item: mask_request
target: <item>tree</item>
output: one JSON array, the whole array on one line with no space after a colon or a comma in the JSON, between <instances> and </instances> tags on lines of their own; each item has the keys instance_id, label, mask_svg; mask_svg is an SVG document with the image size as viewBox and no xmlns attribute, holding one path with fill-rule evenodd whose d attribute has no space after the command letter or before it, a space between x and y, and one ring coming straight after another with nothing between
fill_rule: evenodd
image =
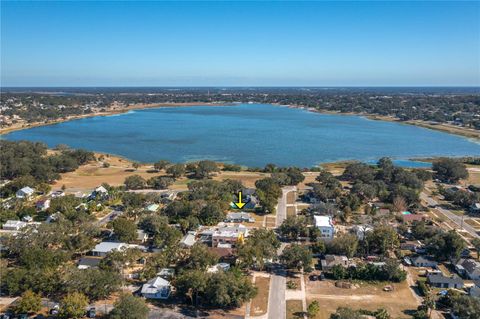
<instances>
[{"instance_id":1,"label":"tree","mask_svg":"<svg viewBox=\"0 0 480 319\"><path fill-rule=\"evenodd\" d=\"M158 171L159 171L166 168L170 163L169 161L165 160L160 160L155 163L154 164L154 169Z\"/></svg>"},{"instance_id":2,"label":"tree","mask_svg":"<svg viewBox=\"0 0 480 319\"><path fill-rule=\"evenodd\" d=\"M85 308L88 306L89 302L88 298L84 294L77 292L72 292L74 293L67 294L62 300L60 304L60 316L63 318L75 318L73 319L82 318L85 314Z\"/></svg>"},{"instance_id":3,"label":"tree","mask_svg":"<svg viewBox=\"0 0 480 319\"><path fill-rule=\"evenodd\" d=\"M431 292L428 292L424 297L422 304L427 310L427 314L430 319L431 316L431 310L434 310L435 308L435 300Z\"/></svg>"},{"instance_id":4,"label":"tree","mask_svg":"<svg viewBox=\"0 0 480 319\"><path fill-rule=\"evenodd\" d=\"M462 179L466 179L468 176L468 172L465 165L459 161L454 159L447 158L443 158L433 163L432 169L435 173L435 177L443 181L451 183L455 183Z\"/></svg>"},{"instance_id":5,"label":"tree","mask_svg":"<svg viewBox=\"0 0 480 319\"><path fill-rule=\"evenodd\" d=\"M452 312L459 318L464 319L478 319L478 315L480 314L480 299L474 297L462 295L455 298L453 304L452 308Z\"/></svg>"},{"instance_id":6,"label":"tree","mask_svg":"<svg viewBox=\"0 0 480 319\"><path fill-rule=\"evenodd\" d=\"M336 311L335 313L330 315L330 319L361 319L364 317L363 316L360 312L347 307L339 307Z\"/></svg>"},{"instance_id":7,"label":"tree","mask_svg":"<svg viewBox=\"0 0 480 319\"><path fill-rule=\"evenodd\" d=\"M131 242L135 240L137 236L137 229L136 224L131 221L130 221L123 217L119 217L113 221L113 227L114 233L120 241L125 242Z\"/></svg>"},{"instance_id":8,"label":"tree","mask_svg":"<svg viewBox=\"0 0 480 319\"><path fill-rule=\"evenodd\" d=\"M200 179L205 178L210 178L212 173L219 171L219 169L216 163L212 161L208 160L203 160L198 163L195 169L195 177Z\"/></svg>"},{"instance_id":9,"label":"tree","mask_svg":"<svg viewBox=\"0 0 480 319\"><path fill-rule=\"evenodd\" d=\"M142 189L145 187L146 183L145 179L138 175L133 175L127 177L124 182L126 189Z\"/></svg>"},{"instance_id":10,"label":"tree","mask_svg":"<svg viewBox=\"0 0 480 319\"><path fill-rule=\"evenodd\" d=\"M178 163L180 164L175 164L167 168L166 172L169 174L171 174L173 178L178 178L185 174L186 168L185 170L185 166L186 165Z\"/></svg>"},{"instance_id":11,"label":"tree","mask_svg":"<svg viewBox=\"0 0 480 319\"><path fill-rule=\"evenodd\" d=\"M83 293L91 300L97 300L107 298L113 293L117 291L121 286L122 280L120 273L116 269L122 267L111 267L112 269L104 269L106 264L111 264L111 254L101 261L100 267L103 269L95 268L83 269L71 268L67 270L62 279L62 286L64 291L68 293L79 292ZM120 253L125 254L125 252L117 252Z\"/></svg>"},{"instance_id":12,"label":"tree","mask_svg":"<svg viewBox=\"0 0 480 319\"><path fill-rule=\"evenodd\" d=\"M147 184L154 189L165 189L169 186L174 183L174 179L170 177L164 176L158 176L150 178L147 182Z\"/></svg>"},{"instance_id":13,"label":"tree","mask_svg":"<svg viewBox=\"0 0 480 319\"><path fill-rule=\"evenodd\" d=\"M306 218L303 216L288 216L283 222L279 229L280 235L290 240L297 240L301 236L308 236L308 230L307 226L308 224Z\"/></svg>"},{"instance_id":14,"label":"tree","mask_svg":"<svg viewBox=\"0 0 480 319\"><path fill-rule=\"evenodd\" d=\"M263 212L267 212L274 213L275 211L275 207L278 201L278 198L282 195L282 191L279 185L275 179L270 177L262 179L256 181L255 185L257 189L257 194L259 201L260 205L262 206Z\"/></svg>"},{"instance_id":15,"label":"tree","mask_svg":"<svg viewBox=\"0 0 480 319\"><path fill-rule=\"evenodd\" d=\"M140 166L141 165L137 162L133 162L132 165L132 166L136 171Z\"/></svg>"},{"instance_id":16,"label":"tree","mask_svg":"<svg viewBox=\"0 0 480 319\"><path fill-rule=\"evenodd\" d=\"M365 238L367 253L376 252L381 254L385 254L389 251L399 246L399 241L398 234L393 227L384 225L376 226L373 231L367 233Z\"/></svg>"},{"instance_id":17,"label":"tree","mask_svg":"<svg viewBox=\"0 0 480 319\"><path fill-rule=\"evenodd\" d=\"M310 319L311 318L315 317L318 312L319 312L320 308L319 304L317 300L314 300L308 305L307 310L307 315Z\"/></svg>"},{"instance_id":18,"label":"tree","mask_svg":"<svg viewBox=\"0 0 480 319\"><path fill-rule=\"evenodd\" d=\"M208 276L204 272L203 270L191 269L183 272L176 278L175 285L178 294L189 298L192 304L193 305L198 303L197 296L203 294L206 288L208 280Z\"/></svg>"},{"instance_id":19,"label":"tree","mask_svg":"<svg viewBox=\"0 0 480 319\"><path fill-rule=\"evenodd\" d=\"M332 254L341 255L345 255L349 258L352 258L356 254L358 245L358 241L357 237L353 234L344 234L336 237L328 243L327 248L328 252Z\"/></svg>"},{"instance_id":20,"label":"tree","mask_svg":"<svg viewBox=\"0 0 480 319\"><path fill-rule=\"evenodd\" d=\"M34 313L39 312L42 306L41 303L41 298L40 294L37 294L30 290L26 290L21 296L20 300L16 306L15 307L15 311L18 313Z\"/></svg>"},{"instance_id":21,"label":"tree","mask_svg":"<svg viewBox=\"0 0 480 319\"><path fill-rule=\"evenodd\" d=\"M460 235L453 230L446 232L442 231L438 232L435 236L428 238L426 242L427 251L432 254L438 259L443 261L448 260L455 260L459 258L462 251L465 249L466 245L465 241L460 237Z\"/></svg>"},{"instance_id":22,"label":"tree","mask_svg":"<svg viewBox=\"0 0 480 319\"><path fill-rule=\"evenodd\" d=\"M190 253L185 262L185 268L194 269L199 269L206 270L210 266L214 265L218 260L218 256L209 250L207 246L201 243L196 243L190 248Z\"/></svg>"},{"instance_id":23,"label":"tree","mask_svg":"<svg viewBox=\"0 0 480 319\"><path fill-rule=\"evenodd\" d=\"M122 294L118 300L114 303L114 309L110 313L108 318L113 319L145 319L148 317L149 309L147 305L143 299L133 296L129 294Z\"/></svg>"},{"instance_id":24,"label":"tree","mask_svg":"<svg viewBox=\"0 0 480 319\"><path fill-rule=\"evenodd\" d=\"M249 267L257 265L260 270L263 270L265 261L275 259L277 256L277 250L280 246L280 243L276 235L273 230L261 229L256 229L252 231L245 244L241 245L238 249L238 253L239 259L244 266Z\"/></svg>"},{"instance_id":25,"label":"tree","mask_svg":"<svg viewBox=\"0 0 480 319\"><path fill-rule=\"evenodd\" d=\"M254 298L258 290L253 285L250 278L237 271L233 270L228 272L220 271L215 273L209 278L208 283L205 289L204 298L205 302L213 307L224 308L232 308L241 306L244 302Z\"/></svg>"},{"instance_id":26,"label":"tree","mask_svg":"<svg viewBox=\"0 0 480 319\"><path fill-rule=\"evenodd\" d=\"M312 260L312 255L310 251L307 247L296 244L292 244L286 247L280 257L281 262L283 263L286 268L291 269L296 269L300 270L303 268L307 270L310 268Z\"/></svg>"}]
</instances>

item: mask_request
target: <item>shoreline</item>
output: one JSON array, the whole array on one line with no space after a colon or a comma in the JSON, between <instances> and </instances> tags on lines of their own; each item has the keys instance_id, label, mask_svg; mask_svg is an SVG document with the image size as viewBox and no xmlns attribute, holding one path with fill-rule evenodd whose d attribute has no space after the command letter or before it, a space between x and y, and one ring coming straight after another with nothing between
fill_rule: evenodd
<instances>
[{"instance_id":1,"label":"shoreline","mask_svg":"<svg viewBox=\"0 0 480 319\"><path fill-rule=\"evenodd\" d=\"M121 108L115 109L110 109L104 112L98 112L87 114L75 115L63 118L52 120L45 122L23 123L17 126L15 125L9 126L11 127L0 128L0 135L7 134L16 131L38 127L52 125L75 120L93 117L108 116L123 114L127 113L134 110L141 110L153 108L172 107L184 107L207 106L229 106L234 104L232 103L225 103L203 102L189 102L187 103L163 103L141 104L136 104Z\"/></svg>"},{"instance_id":2,"label":"shoreline","mask_svg":"<svg viewBox=\"0 0 480 319\"><path fill-rule=\"evenodd\" d=\"M394 122L400 124L411 125L455 135L473 139L480 141L480 130L476 130L474 129L457 126L445 123L436 123L434 124L426 121L420 120L414 120L402 121L399 119L392 116L388 116L372 114L363 113L347 112L343 113L341 112L317 109L309 107L298 105L287 105L273 104L275 105L284 106L292 108L301 109L311 112L322 114L338 115L359 116L364 117L368 119L377 121Z\"/></svg>"},{"instance_id":3,"label":"shoreline","mask_svg":"<svg viewBox=\"0 0 480 319\"><path fill-rule=\"evenodd\" d=\"M453 125L445 123L431 123L421 120L416 120L402 121L395 117L371 114L350 112L341 112L317 109L300 105L287 105L276 103L270 103L273 105L305 110L311 112L322 114L340 115L359 116L364 117L370 120L390 122L394 122L400 124L411 125L455 135L480 141L480 130L477 130ZM6 134L20 130L56 124L80 119L101 116L108 116L128 113L133 110L140 110L152 108L173 107L217 106L230 106L244 102L188 102L186 103L163 103L141 104L136 104L121 108L113 109L103 112L97 112L88 114L76 115L65 118L58 119L45 122L37 122L28 124L14 125L0 129L0 135Z\"/></svg>"}]
</instances>

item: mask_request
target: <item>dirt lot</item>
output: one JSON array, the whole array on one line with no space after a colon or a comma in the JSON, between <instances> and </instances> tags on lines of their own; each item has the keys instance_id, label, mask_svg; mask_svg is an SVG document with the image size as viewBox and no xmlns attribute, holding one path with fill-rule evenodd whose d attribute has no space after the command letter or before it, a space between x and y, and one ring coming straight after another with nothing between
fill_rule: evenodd
<instances>
[{"instance_id":1,"label":"dirt lot","mask_svg":"<svg viewBox=\"0 0 480 319\"><path fill-rule=\"evenodd\" d=\"M155 172L151 164L141 165L136 171L132 166L132 162L122 158L115 156L104 155L104 160L100 162L92 162L82 166L73 172L61 174L62 178L51 187L55 190L60 189L64 184L67 192L75 192L80 191L85 192L90 191L103 183L107 183L113 186L117 186L122 185L126 177L134 175L139 175L146 179L156 176L166 175L164 172ZM254 187L255 181L267 176L269 174L253 172L225 172L221 171L213 179L218 180L232 179L241 181L247 187ZM187 190L187 184L190 180L186 178L179 178L170 188L176 190ZM103 161L111 165L107 168L103 167ZM102 154L95 154L98 157Z\"/></svg>"},{"instance_id":2,"label":"dirt lot","mask_svg":"<svg viewBox=\"0 0 480 319\"><path fill-rule=\"evenodd\" d=\"M258 289L257 296L252 300L251 304L250 315L253 316L257 316L262 315L266 313L268 308L269 288L270 282L270 278L262 277L255 277L255 285Z\"/></svg>"},{"instance_id":3,"label":"dirt lot","mask_svg":"<svg viewBox=\"0 0 480 319\"><path fill-rule=\"evenodd\" d=\"M292 191L287 193L287 204L294 204L296 200L296 192Z\"/></svg>"},{"instance_id":4,"label":"dirt lot","mask_svg":"<svg viewBox=\"0 0 480 319\"><path fill-rule=\"evenodd\" d=\"M292 217L296 216L296 210L294 206L288 206L287 209L287 217Z\"/></svg>"},{"instance_id":5,"label":"dirt lot","mask_svg":"<svg viewBox=\"0 0 480 319\"><path fill-rule=\"evenodd\" d=\"M381 283L375 284L360 283L358 288L350 289L344 289L335 287L333 281L316 281L314 282L307 282L307 303L317 300L320 304L322 311L317 314L316 319L328 319L331 313L334 313L338 307L347 305L355 309L360 309L375 310L382 307L388 310L392 318L411 318L405 311L417 309L417 303L410 290L406 281L402 283L393 285L395 290L391 292L385 292L381 289L386 285Z\"/></svg>"},{"instance_id":6,"label":"dirt lot","mask_svg":"<svg viewBox=\"0 0 480 319\"><path fill-rule=\"evenodd\" d=\"M286 303L286 318L289 319L298 319L303 318L302 309L302 301L300 300L287 300Z\"/></svg>"}]
</instances>

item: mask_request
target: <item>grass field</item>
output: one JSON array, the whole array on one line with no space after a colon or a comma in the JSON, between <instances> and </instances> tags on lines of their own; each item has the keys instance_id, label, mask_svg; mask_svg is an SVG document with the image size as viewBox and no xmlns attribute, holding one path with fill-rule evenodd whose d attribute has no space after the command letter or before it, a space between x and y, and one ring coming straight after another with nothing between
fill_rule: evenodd
<instances>
[{"instance_id":1,"label":"grass field","mask_svg":"<svg viewBox=\"0 0 480 319\"><path fill-rule=\"evenodd\" d=\"M270 278L264 277L255 277L255 285L259 291L256 296L251 302L250 316L258 316L262 315L266 313L268 309L269 289L270 282Z\"/></svg>"},{"instance_id":2,"label":"grass field","mask_svg":"<svg viewBox=\"0 0 480 319\"><path fill-rule=\"evenodd\" d=\"M331 313L334 313L338 307L347 306L356 309L360 309L375 310L379 308L386 308L392 318L410 318L408 312L417 308L417 302L409 288L406 281L402 283L393 285L395 289L391 292L384 292L382 289L385 284L380 283L376 284L365 283L361 283L359 287L354 289L344 289L335 287L333 281L307 282L307 303L317 300L320 305L321 311L317 314L316 319L328 319Z\"/></svg>"},{"instance_id":3,"label":"grass field","mask_svg":"<svg viewBox=\"0 0 480 319\"><path fill-rule=\"evenodd\" d=\"M103 183L107 183L113 186L120 186L128 176L139 175L147 180L152 177L166 175L164 171L158 172L153 169L153 165L148 164L142 165L137 169L133 169L132 162L117 156L105 155L103 161L89 163L80 167L73 172L61 174L61 179L55 182L52 187L54 190L60 189L64 184L67 192L88 192L92 190ZM221 171L214 176L213 180L222 180L229 179L241 181L245 187L254 187L256 180L263 178L269 175L265 173L251 172L241 171L243 172L231 172ZM187 190L187 183L191 181L187 178L183 177L176 180L169 188L175 190ZM110 167L103 167L103 162L109 163ZM96 154L97 158L103 154Z\"/></svg>"}]
</instances>

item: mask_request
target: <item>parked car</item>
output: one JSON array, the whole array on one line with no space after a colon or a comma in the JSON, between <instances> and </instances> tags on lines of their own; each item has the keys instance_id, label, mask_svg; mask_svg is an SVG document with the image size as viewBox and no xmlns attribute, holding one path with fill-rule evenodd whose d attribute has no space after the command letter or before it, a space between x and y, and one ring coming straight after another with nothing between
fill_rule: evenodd
<instances>
[{"instance_id":1,"label":"parked car","mask_svg":"<svg viewBox=\"0 0 480 319\"><path fill-rule=\"evenodd\" d=\"M317 281L318 280L318 276L316 275L310 275L309 278L310 281Z\"/></svg>"},{"instance_id":2,"label":"parked car","mask_svg":"<svg viewBox=\"0 0 480 319\"><path fill-rule=\"evenodd\" d=\"M96 318L96 309L94 307L90 308L87 312L87 317L90 318Z\"/></svg>"},{"instance_id":3,"label":"parked car","mask_svg":"<svg viewBox=\"0 0 480 319\"><path fill-rule=\"evenodd\" d=\"M321 273L318 277L318 279L322 281L325 280L325 276L324 273Z\"/></svg>"}]
</instances>

